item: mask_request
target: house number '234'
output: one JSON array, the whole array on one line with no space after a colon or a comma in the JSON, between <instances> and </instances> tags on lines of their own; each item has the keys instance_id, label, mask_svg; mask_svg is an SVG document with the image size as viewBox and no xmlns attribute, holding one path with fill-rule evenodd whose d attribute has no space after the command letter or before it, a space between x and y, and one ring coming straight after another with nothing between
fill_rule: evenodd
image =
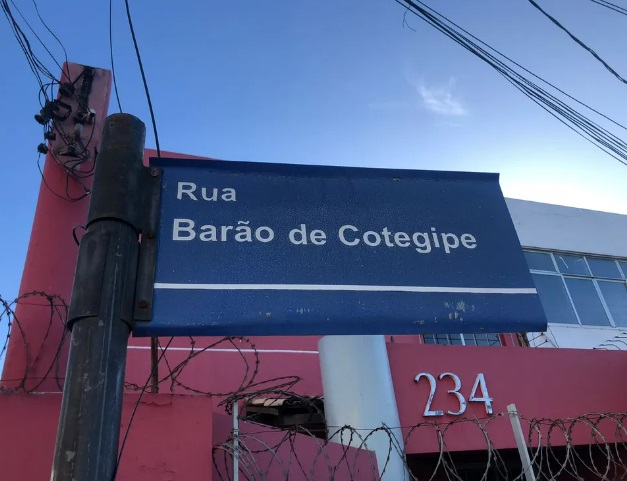
<instances>
[{"instance_id":1,"label":"house number '234'","mask_svg":"<svg viewBox=\"0 0 627 481\"><path fill-rule=\"evenodd\" d=\"M487 414L493 414L492 402L493 400L489 395L484 376L481 372L476 377L468 402L484 402ZM450 378L454 383L454 388L447 391L456 397L460 408L456 411L446 410L447 414L456 416L461 415L465 412L467 405L466 398L460 393L461 385L461 380L456 374L449 372L444 372L437 377L440 381L446 378ZM445 411L439 410L432 410L432 404L436 389L436 380L433 375L426 373L420 373L414 378L417 384L423 377L428 380L430 387L430 392L423 415L425 416L443 416ZM479 397L477 391L481 390L481 396Z\"/></svg>"}]
</instances>

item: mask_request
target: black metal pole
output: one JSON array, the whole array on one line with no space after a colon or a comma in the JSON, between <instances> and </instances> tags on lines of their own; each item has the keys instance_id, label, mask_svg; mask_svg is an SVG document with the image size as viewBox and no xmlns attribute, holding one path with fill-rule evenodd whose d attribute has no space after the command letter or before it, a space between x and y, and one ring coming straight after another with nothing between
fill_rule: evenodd
<instances>
[{"instance_id":1,"label":"black metal pole","mask_svg":"<svg viewBox=\"0 0 627 481\"><path fill-rule=\"evenodd\" d=\"M149 172L143 165L145 126L139 119L127 114L114 114L106 119L99 153L97 158L86 233L81 241L68 318L68 328L72 331L70 349L52 470L51 481L111 481L116 470L124 385L124 377L128 339L132 325L141 225L146 215Z\"/></svg>"}]
</instances>

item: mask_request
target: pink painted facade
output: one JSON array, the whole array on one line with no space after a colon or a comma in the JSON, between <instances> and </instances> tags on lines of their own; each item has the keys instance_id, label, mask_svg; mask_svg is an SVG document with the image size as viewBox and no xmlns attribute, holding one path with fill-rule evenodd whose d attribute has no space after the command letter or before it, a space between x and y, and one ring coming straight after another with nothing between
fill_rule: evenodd
<instances>
[{"instance_id":1,"label":"pink painted facade","mask_svg":"<svg viewBox=\"0 0 627 481\"><path fill-rule=\"evenodd\" d=\"M247 341L224 342L202 351L219 339L197 338L192 347L197 354L176 371L190 356L192 345L187 337L174 340L160 365L160 376L164 376L165 361L177 374L161 384L159 394L146 394L139 403L120 466L118 480L199 480L222 479L213 463L212 450L229 438L232 420L221 403L227 394L245 387L248 392L280 389L287 384L294 393L310 396L322 396L316 337L257 337ZM518 347L511 336L503 336L504 347L485 347L424 345L421 336L393 336L387 344L395 392L408 455L437 452L439 446L434 435L421 435L424 423L446 423L458 418L448 413L436 419L423 416L429 394L428 380L415 381L417 374L455 373L462 382L459 391L467 401L478 375L482 374L490 397L494 413L503 413L512 402L526 418L557 418L576 417L586 413L627 412L627 352L562 349L537 349ZM45 479L49 476L61 396L52 378L41 383L57 356L61 381L67 357L67 342L57 354L64 327L59 323L49 325L42 321L42 305L19 304L18 313L29 349L28 354L18 336L12 335L3 375L3 386L10 392L28 368L26 391L39 383L35 393L4 393L0 395L0 424L5 435L0 437L0 470L3 479L28 480ZM89 200L70 204L57 198L42 186L21 286L21 293L37 290L57 293L69 302L77 249L70 232L74 226L84 224ZM266 479L302 479L327 479L328 465L339 465L335 479L373 479L373 458L333 444L324 446L324 463L313 459L320 450L313 437L296 434L292 451L280 448L277 455L288 459L293 451L302 453L298 461L312 467L305 475L293 458L289 468L277 465L260 453L257 463L265 469ZM151 366L150 340L130 338L127 367L128 392L124 396L123 434L139 396L132 388L148 384ZM446 435L448 451L463 452L485 449L486 441L462 422ZM447 392L453 388L452 377L437 381L432 410L459 411L458 397ZM507 416L494 419L489 431L495 449L511 449L516 447ZM242 435L252 436L264 431L268 444L283 438L283 432L241 422ZM50 183L61 187L66 179L59 165L47 158L45 174ZM463 416L483 420L487 415L484 402L470 402ZM108 88L91 103L104 112L108 101ZM584 435L574 432L571 443L588 443ZM603 433L617 427L600 426ZM342 460L353 455L352 465ZM174 157L179 155L163 152L164 156ZM161 338L162 347L169 341ZM202 392L217 393L209 397Z\"/></svg>"}]
</instances>

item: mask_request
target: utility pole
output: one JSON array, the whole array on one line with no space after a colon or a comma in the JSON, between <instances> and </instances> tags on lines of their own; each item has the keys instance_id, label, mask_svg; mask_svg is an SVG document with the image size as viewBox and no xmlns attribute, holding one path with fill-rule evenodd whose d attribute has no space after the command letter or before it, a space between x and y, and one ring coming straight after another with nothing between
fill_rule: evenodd
<instances>
[{"instance_id":1,"label":"utility pole","mask_svg":"<svg viewBox=\"0 0 627 481\"><path fill-rule=\"evenodd\" d=\"M65 63L62 68L58 100L67 106L54 111L54 121L50 131L56 138L49 138L49 148L44 163L41 183L20 288L20 295L35 291L58 295L68 302L70 298L78 250L72 238L72 229L86 223L90 198L69 202L66 197L77 199L92 187L92 178L85 174L92 169L101 138L102 125L107 115L112 79L110 71L73 63ZM50 392L59 390L53 367L58 359L66 360L65 349L58 351L64 337L65 327L60 321L48 326L41 320L50 317L50 304L32 297L16 304L16 318L20 320L20 327L10 335L2 377L2 386L10 390ZM75 154L89 155L89 159L75 169L78 179L70 174L67 169L78 157L69 155L73 142ZM44 136L33 140L33 163L38 142L47 142ZM78 131L79 116L91 116L82 123L82 130ZM73 86L76 92L68 95L68 89ZM67 340L62 347L67 348Z\"/></svg>"},{"instance_id":2,"label":"utility pole","mask_svg":"<svg viewBox=\"0 0 627 481\"><path fill-rule=\"evenodd\" d=\"M150 185L154 180L148 168L143 166L145 126L139 119L127 114L113 114L105 120L102 141L96 165L86 233L81 240L68 318L68 327L71 331L71 342L53 463L51 481L111 481L116 473L124 384L124 377L128 339L132 327L140 243L139 238L148 208Z\"/></svg>"}]
</instances>

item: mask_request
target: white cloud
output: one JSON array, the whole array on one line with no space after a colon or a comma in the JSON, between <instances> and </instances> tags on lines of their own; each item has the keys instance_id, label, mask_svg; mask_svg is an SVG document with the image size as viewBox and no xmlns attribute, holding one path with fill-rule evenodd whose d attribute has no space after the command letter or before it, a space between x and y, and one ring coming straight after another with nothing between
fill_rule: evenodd
<instances>
[{"instance_id":1,"label":"white cloud","mask_svg":"<svg viewBox=\"0 0 627 481\"><path fill-rule=\"evenodd\" d=\"M462 104L459 99L455 98L453 94L453 90L455 82L455 78L451 77L447 84L431 86L427 85L423 82L417 82L416 87L422 99L425 108L437 114L448 116L464 116L468 115L468 111Z\"/></svg>"}]
</instances>

